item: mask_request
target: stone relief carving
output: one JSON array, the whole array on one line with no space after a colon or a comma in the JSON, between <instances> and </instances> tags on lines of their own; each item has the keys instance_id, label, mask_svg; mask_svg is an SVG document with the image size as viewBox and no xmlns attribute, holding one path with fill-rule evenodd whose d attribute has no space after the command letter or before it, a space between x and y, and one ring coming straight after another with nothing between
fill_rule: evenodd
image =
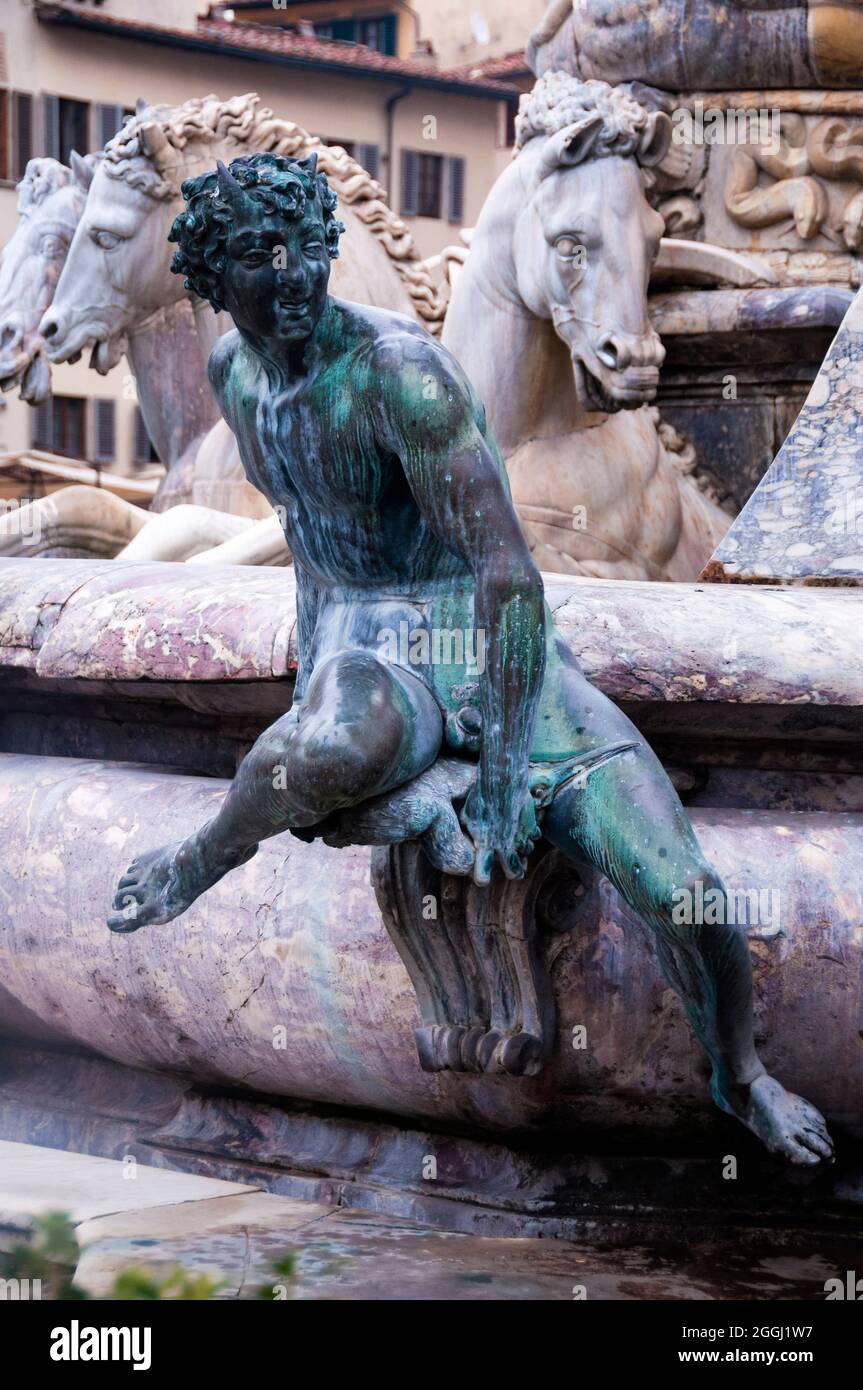
<instances>
[{"instance_id":1,"label":"stone relief carving","mask_svg":"<svg viewBox=\"0 0 863 1390\"><path fill-rule=\"evenodd\" d=\"M754 228L768 227L792 219L797 236L807 241L821 234L856 253L863 244L863 125L854 125L839 117L826 117L811 126L797 113L782 112L780 137L769 144L750 144L734 149L729 159L724 192L725 205L731 217L741 225ZM844 185L832 200L828 193L829 183Z\"/></svg>"}]
</instances>

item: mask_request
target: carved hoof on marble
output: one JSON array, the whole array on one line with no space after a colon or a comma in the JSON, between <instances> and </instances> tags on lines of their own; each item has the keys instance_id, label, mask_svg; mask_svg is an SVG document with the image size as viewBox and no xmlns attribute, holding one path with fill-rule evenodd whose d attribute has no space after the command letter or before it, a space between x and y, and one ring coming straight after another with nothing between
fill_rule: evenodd
<instances>
[{"instance_id":1,"label":"carved hoof on marble","mask_svg":"<svg viewBox=\"0 0 863 1390\"><path fill-rule=\"evenodd\" d=\"M544 1048L541 1039L531 1033L522 1031L501 1040L494 1052L491 1065L488 1070L500 1072L515 1076L535 1076L542 1070L544 1062Z\"/></svg>"},{"instance_id":2,"label":"carved hoof on marble","mask_svg":"<svg viewBox=\"0 0 863 1390\"><path fill-rule=\"evenodd\" d=\"M514 1076L535 1076L543 1069L544 1049L540 1038L525 1031L504 1035L495 1029L486 1030L481 1026L471 1026L434 1024L416 1030L415 1037L421 1069L428 1072L452 1071L457 1073L486 1074L504 1074Z\"/></svg>"}]
</instances>

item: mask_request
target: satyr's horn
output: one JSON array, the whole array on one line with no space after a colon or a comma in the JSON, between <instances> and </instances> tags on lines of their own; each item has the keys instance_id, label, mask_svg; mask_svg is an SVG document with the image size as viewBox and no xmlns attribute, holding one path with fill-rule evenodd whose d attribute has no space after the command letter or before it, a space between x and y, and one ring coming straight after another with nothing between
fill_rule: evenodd
<instances>
[{"instance_id":1,"label":"satyr's horn","mask_svg":"<svg viewBox=\"0 0 863 1390\"><path fill-rule=\"evenodd\" d=\"M217 161L218 188L220 196L224 202L236 210L238 210L245 196L243 188L222 161Z\"/></svg>"},{"instance_id":2,"label":"satyr's horn","mask_svg":"<svg viewBox=\"0 0 863 1390\"><path fill-rule=\"evenodd\" d=\"M313 178L316 174L318 158L318 154L314 152L305 160L301 162L301 167L307 172L309 176Z\"/></svg>"}]
</instances>

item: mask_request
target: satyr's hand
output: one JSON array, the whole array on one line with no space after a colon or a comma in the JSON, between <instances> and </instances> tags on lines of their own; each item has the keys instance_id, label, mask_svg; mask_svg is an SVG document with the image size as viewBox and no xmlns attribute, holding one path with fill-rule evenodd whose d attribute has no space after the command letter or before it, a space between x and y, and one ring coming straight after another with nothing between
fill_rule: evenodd
<instances>
[{"instance_id":1,"label":"satyr's hand","mask_svg":"<svg viewBox=\"0 0 863 1390\"><path fill-rule=\"evenodd\" d=\"M461 819L475 846L474 881L480 885L488 885L496 856L507 878L521 879L526 871L527 859L541 836L534 799L525 789L517 816L507 819L496 815L486 807L475 783L467 797Z\"/></svg>"}]
</instances>

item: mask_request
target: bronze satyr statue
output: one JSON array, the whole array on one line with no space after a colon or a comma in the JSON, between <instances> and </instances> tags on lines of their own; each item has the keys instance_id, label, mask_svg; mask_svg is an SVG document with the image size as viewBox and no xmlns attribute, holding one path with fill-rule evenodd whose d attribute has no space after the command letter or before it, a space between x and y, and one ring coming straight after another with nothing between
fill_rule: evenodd
<instances>
[{"instance_id":1,"label":"bronze satyr statue","mask_svg":"<svg viewBox=\"0 0 863 1390\"><path fill-rule=\"evenodd\" d=\"M659 760L625 715L588 683L557 633L512 505L501 457L470 384L452 356L417 324L398 314L328 297L329 271L342 229L335 217L336 199L314 163L258 153L184 183L187 208L174 222L175 269L194 292L232 315L236 328L219 341L209 360L209 377L225 418L237 437L246 475L281 514L297 577L299 666L294 707L263 733L241 765L217 816L183 841L139 856L120 880L109 927L121 933L173 920L223 876L252 857L262 840L289 830L308 839L355 808L377 806L388 821L385 841L418 839L437 868L482 884L521 877L541 835L573 863L598 868L655 932L659 959L711 1061L713 1098L779 1154L796 1163L814 1165L832 1156L821 1114L766 1073L754 1046L750 958L744 933L727 913L722 924L676 920L680 891L725 893ZM460 818L453 806L453 781L435 771L453 764L462 774ZM441 660L441 633L452 648Z\"/></svg>"}]
</instances>

